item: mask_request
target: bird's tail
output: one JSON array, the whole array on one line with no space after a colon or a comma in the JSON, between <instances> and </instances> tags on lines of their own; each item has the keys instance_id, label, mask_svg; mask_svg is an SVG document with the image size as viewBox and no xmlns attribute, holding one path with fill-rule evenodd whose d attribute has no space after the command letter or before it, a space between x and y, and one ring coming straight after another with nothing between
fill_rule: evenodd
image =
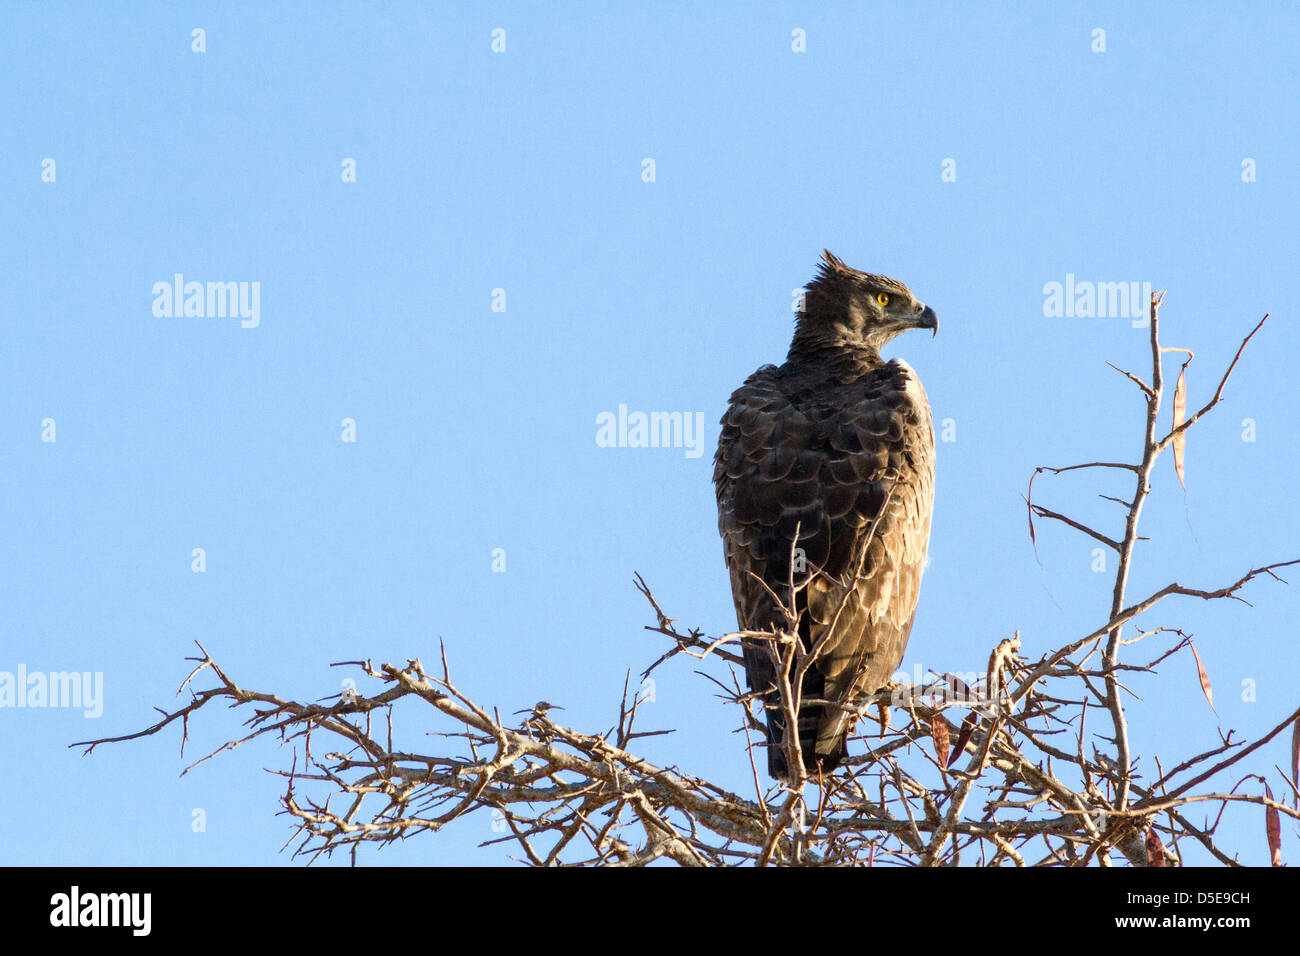
<instances>
[{"instance_id":1,"label":"bird's tail","mask_svg":"<svg viewBox=\"0 0 1300 956\"><path fill-rule=\"evenodd\" d=\"M847 741L847 723L836 720L837 732L828 732L829 721L824 712L824 705L802 705L797 715L797 729L803 766L811 774L828 773L837 767L844 759ZM768 773L775 779L788 779L789 775L785 745L786 719L779 709L774 707L767 712L768 746ZM819 687L814 691L810 688L804 690L804 696L820 697L823 690Z\"/></svg>"}]
</instances>

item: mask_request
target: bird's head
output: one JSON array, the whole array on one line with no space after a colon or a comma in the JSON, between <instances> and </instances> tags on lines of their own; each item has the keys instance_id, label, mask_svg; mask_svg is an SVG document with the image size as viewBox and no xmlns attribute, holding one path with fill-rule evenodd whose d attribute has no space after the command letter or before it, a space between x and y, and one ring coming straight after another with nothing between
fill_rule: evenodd
<instances>
[{"instance_id":1,"label":"bird's head","mask_svg":"<svg viewBox=\"0 0 1300 956\"><path fill-rule=\"evenodd\" d=\"M902 282L886 277L862 272L849 267L825 249L817 276L807 284L803 310L798 318L794 346L836 346L865 347L877 352L899 333L914 328L930 329L937 334L938 321L934 310L920 302Z\"/></svg>"}]
</instances>

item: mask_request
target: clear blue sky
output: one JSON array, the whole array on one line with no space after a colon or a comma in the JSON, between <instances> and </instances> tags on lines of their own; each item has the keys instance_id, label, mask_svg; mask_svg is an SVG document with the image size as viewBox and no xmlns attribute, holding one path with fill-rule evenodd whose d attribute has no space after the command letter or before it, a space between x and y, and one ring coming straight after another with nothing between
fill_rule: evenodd
<instances>
[{"instance_id":1,"label":"clear blue sky","mask_svg":"<svg viewBox=\"0 0 1300 956\"><path fill-rule=\"evenodd\" d=\"M1241 338L1266 310L1273 313L1212 416L1190 434L1185 496L1168 461L1159 467L1131 595L1166 585L1221 586L1256 564L1297 557L1296 333L1300 15L1294 4L726 4L680 12L658 5L5 4L0 32L0 290L5 306L0 351L0 671L101 671L104 712L0 708L4 862L82 864L284 864L288 821L275 815L282 782L261 769L289 761L267 741L241 748L181 779L177 732L81 757L68 742L136 730L172 703L197 638L245 685L314 699L339 690L338 659L432 657L443 637L458 682L482 702L515 711L545 696L590 730L612 723L624 674L659 654L632 573L643 573L669 614L715 635L736 624L716 526L710 459L726 397L758 365L783 359L791 331L791 290L808 280L824 245L856 267L901 278L941 316L940 334L897 340L957 440L940 444L931 558L905 669L973 671L1017 628L1031 657L1104 623L1111 576L1091 572L1093 542L1044 521L1032 553L1021 498L1033 466L1136 456L1143 408L1136 389L1104 363L1144 370L1148 338L1125 318L1045 317L1043 286L1054 281L1144 281L1168 290L1164 343L1194 348L1190 404L1204 402ZM1298 705L1300 587L1259 581L1245 595L1256 607L1175 600L1143 621L1191 630L1214 685L1218 718L1204 702L1189 655L1167 661L1160 681L1134 679L1133 744L1144 769L1217 745L1216 723L1255 735ZM742 790L749 771L733 715L684 661L661 669L645 726L678 729L644 750ZM596 416L619 408L703 413L705 450L598 447ZM259 322L155 315L153 285L185 279L259 283ZM503 863L484 817L365 860L400 863ZM1126 481L1078 475L1036 485L1043 504L1113 523ZM1256 865L1267 861L1262 811L1230 811L1224 841ZM191 726L194 757L240 732L234 713L214 709ZM1289 761L1281 738L1248 765L1258 773ZM1286 823L1283 854L1294 863L1300 844ZM193 28L206 30L206 53L191 52ZM206 573L191 571L193 548L206 550ZM492 53L492 29L505 29L506 52ZM343 419L356 420L356 443L341 441ZM428 726L406 724L413 747Z\"/></svg>"}]
</instances>

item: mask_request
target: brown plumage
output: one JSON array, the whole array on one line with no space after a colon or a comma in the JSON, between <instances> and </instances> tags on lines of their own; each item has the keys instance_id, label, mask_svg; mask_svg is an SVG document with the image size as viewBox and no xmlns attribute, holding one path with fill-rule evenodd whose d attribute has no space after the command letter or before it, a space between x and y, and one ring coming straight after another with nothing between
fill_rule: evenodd
<instances>
[{"instance_id":1,"label":"brown plumage","mask_svg":"<svg viewBox=\"0 0 1300 956\"><path fill-rule=\"evenodd\" d=\"M788 604L792 549L798 529L794 579L801 640L817 654L801 689L802 700L821 699L835 703L801 705L798 732L805 767L828 772L840 763L854 717L835 704L851 705L887 684L902 659L912 627L929 537L934 481L934 448L931 414L923 386L906 362L881 360L879 348L908 327L938 330L936 314L896 280L853 270L825 250L818 274L808 285L786 364L759 368L732 396L724 419L714 469L721 532L740 629L761 631L784 628L786 620L759 579ZM783 719L778 709L770 641L746 640L743 649L750 690L767 696L769 774L787 777ZM880 517L868 544L869 527Z\"/></svg>"}]
</instances>

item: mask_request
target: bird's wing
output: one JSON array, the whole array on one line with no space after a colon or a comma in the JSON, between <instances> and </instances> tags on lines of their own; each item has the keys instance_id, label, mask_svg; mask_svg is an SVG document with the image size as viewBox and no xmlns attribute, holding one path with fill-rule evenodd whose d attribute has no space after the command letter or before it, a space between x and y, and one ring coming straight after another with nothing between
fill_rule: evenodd
<instances>
[{"instance_id":1,"label":"bird's wing","mask_svg":"<svg viewBox=\"0 0 1300 956\"><path fill-rule=\"evenodd\" d=\"M787 509L777 497L778 484L788 477L798 457L798 450L786 437L786 423L795 421L794 410L776 382L776 368L769 365L758 370L732 396L722 426L714 472L719 511L719 526L730 576L738 624L742 630L762 630L785 623L768 591L759 582L784 580L789 564L790 540L780 549L775 529ZM773 684L772 663L762 646L747 640L743 645L748 680L752 689L760 692Z\"/></svg>"},{"instance_id":2,"label":"bird's wing","mask_svg":"<svg viewBox=\"0 0 1300 956\"><path fill-rule=\"evenodd\" d=\"M803 390L799 370L762 368L734 393L724 419L715 466L720 525L740 627L757 631L786 623L766 589L749 575L754 574L787 601L793 542L798 528L794 581L820 569L798 603L809 611L799 630L818 653L816 667L825 678L824 696L829 699L859 696L882 687L901 660L912 622L926 550L933 493L933 439L928 404L914 374L902 363L891 363L832 401L818 401L816 389ZM746 646L745 657L751 687L757 691L772 685L771 662L760 648ZM844 736L845 716L835 709L824 716L818 742ZM888 497L888 504L868 548L866 533Z\"/></svg>"},{"instance_id":3,"label":"bird's wing","mask_svg":"<svg viewBox=\"0 0 1300 956\"><path fill-rule=\"evenodd\" d=\"M841 426L857 431L863 455L878 465L867 478L859 499L867 505L852 514L854 560L845 568L831 568L810 582L808 602L812 642L818 653L816 665L825 676L825 697L852 704L885 686L903 658L913 624L929 540L934 487L934 453L932 425L928 401L916 375L900 361L897 374L840 415ZM830 708L823 721L817 742L818 752L831 752L852 724L851 715Z\"/></svg>"}]
</instances>

